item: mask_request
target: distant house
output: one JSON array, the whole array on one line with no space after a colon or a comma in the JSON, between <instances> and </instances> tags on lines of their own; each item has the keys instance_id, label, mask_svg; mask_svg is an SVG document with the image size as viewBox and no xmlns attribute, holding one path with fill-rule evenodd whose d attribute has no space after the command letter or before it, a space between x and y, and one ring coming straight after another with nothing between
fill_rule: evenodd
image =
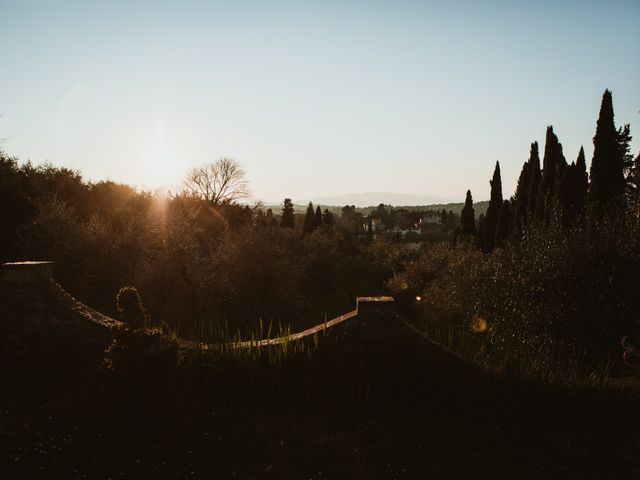
<instances>
[{"instance_id":1,"label":"distant house","mask_svg":"<svg viewBox=\"0 0 640 480\"><path fill-rule=\"evenodd\" d=\"M377 217L372 217L372 222L373 230L376 231L383 231L386 229L383 223L382 224L382 219Z\"/></svg>"},{"instance_id":2,"label":"distant house","mask_svg":"<svg viewBox=\"0 0 640 480\"><path fill-rule=\"evenodd\" d=\"M441 222L441 214L440 212L432 211L427 211L421 218L419 223L421 226L428 225L440 224Z\"/></svg>"},{"instance_id":3,"label":"distant house","mask_svg":"<svg viewBox=\"0 0 640 480\"><path fill-rule=\"evenodd\" d=\"M386 226L382 223L382 219L378 217L371 217L371 221L372 229L373 232L383 232L387 230ZM365 223L364 221L363 226L364 231L367 231L369 227L368 226L368 219L365 219Z\"/></svg>"}]
</instances>

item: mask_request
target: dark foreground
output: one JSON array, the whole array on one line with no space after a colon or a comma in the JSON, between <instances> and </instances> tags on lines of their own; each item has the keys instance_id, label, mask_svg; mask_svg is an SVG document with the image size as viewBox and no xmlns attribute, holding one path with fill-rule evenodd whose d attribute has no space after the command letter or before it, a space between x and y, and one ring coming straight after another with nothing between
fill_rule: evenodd
<instances>
[{"instance_id":1,"label":"dark foreground","mask_svg":"<svg viewBox=\"0 0 640 480\"><path fill-rule=\"evenodd\" d=\"M71 479L168 478L361 479L430 478L638 478L640 471L638 407L627 397L602 392L540 393L522 389L473 394L471 389L441 389L423 376L420 384L415 371L407 367L408 374L394 373L396 387L380 391L376 401L365 401L356 395L315 394L297 396L281 389L298 377L308 382L323 375L310 361L299 373L281 369L278 374L291 377L288 384L273 376L269 384L279 383L281 390L242 395L229 384L229 378L211 365L183 367L172 379L150 375L155 385L141 379L123 389L120 381L106 374L99 355L42 348L35 352L3 352L0 403L0 469L2 479L67 478ZM359 369L359 375L370 376L372 372ZM332 376L345 374L332 367ZM259 375L276 375L272 369Z\"/></svg>"}]
</instances>

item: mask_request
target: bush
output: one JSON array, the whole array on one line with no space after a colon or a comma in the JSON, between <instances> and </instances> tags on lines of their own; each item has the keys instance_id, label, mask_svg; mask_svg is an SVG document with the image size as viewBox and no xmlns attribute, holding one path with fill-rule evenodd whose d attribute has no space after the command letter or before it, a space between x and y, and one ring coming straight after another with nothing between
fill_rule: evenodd
<instances>
[{"instance_id":1,"label":"bush","mask_svg":"<svg viewBox=\"0 0 640 480\"><path fill-rule=\"evenodd\" d=\"M634 330L634 322L640 310L640 301L635 290L640 282L640 231L637 218L620 215L565 228L553 222L549 226L529 225L519 242L486 256L472 247L441 244L428 248L419 259L408 263L404 272L394 277L388 284L391 291L410 300L419 296L422 300L413 307L424 327L444 332L452 328L467 332L473 319L482 318L487 324L486 338L477 342L476 359L495 366L522 365L528 369L543 372L567 373L587 364L602 364L606 358L620 358L620 338Z\"/></svg>"},{"instance_id":2,"label":"bush","mask_svg":"<svg viewBox=\"0 0 640 480\"><path fill-rule=\"evenodd\" d=\"M148 319L141 299L135 287L127 286L121 288L118 293L116 299L117 308L121 318L131 330L144 329L148 323Z\"/></svg>"}]
</instances>

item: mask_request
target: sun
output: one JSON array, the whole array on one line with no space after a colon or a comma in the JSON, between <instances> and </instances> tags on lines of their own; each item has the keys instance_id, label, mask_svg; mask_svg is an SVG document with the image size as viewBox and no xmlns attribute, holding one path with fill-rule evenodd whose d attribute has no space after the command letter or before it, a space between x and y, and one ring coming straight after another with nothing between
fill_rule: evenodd
<instances>
[{"instance_id":1,"label":"sun","mask_svg":"<svg viewBox=\"0 0 640 480\"><path fill-rule=\"evenodd\" d=\"M177 141L169 135L165 134L164 129L160 127L155 129L152 133L144 138L142 150L140 157L140 166L144 184L150 187L156 188L160 187L175 188L181 184L184 178L185 172L185 157L183 151Z\"/></svg>"}]
</instances>

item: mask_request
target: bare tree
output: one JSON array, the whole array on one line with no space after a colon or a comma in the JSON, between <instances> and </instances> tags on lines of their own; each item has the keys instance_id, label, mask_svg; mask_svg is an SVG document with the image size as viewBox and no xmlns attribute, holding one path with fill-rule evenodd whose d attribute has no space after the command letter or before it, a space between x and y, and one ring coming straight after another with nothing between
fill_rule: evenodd
<instances>
[{"instance_id":1,"label":"bare tree","mask_svg":"<svg viewBox=\"0 0 640 480\"><path fill-rule=\"evenodd\" d=\"M227 158L222 158L191 170L184 181L185 188L190 193L205 199L212 205L216 205L234 202L249 197L248 181L245 178L245 172L239 163L235 159Z\"/></svg>"}]
</instances>

